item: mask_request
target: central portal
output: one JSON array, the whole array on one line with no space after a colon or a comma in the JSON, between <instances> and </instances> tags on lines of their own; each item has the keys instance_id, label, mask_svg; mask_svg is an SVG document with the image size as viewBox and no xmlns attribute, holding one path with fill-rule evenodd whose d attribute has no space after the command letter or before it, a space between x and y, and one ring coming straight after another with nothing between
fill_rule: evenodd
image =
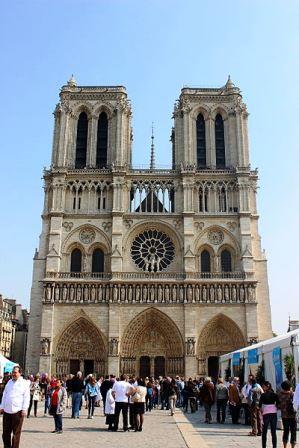
<instances>
[{"instance_id":1,"label":"central portal","mask_svg":"<svg viewBox=\"0 0 299 448\"><path fill-rule=\"evenodd\" d=\"M155 356L157 357L149 356L142 356L140 357L139 368L139 377L141 378L152 377L157 378L160 376L164 377L165 375L165 357L163 356Z\"/></svg>"}]
</instances>

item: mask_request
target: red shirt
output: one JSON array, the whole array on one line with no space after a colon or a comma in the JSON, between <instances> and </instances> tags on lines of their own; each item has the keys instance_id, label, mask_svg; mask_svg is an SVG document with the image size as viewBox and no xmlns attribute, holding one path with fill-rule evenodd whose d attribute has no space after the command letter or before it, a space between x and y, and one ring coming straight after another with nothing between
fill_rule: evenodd
<instances>
[{"instance_id":1,"label":"red shirt","mask_svg":"<svg viewBox=\"0 0 299 448\"><path fill-rule=\"evenodd\" d=\"M55 389L55 391L53 393L51 401L52 406L57 406L58 404L58 397L59 389Z\"/></svg>"}]
</instances>

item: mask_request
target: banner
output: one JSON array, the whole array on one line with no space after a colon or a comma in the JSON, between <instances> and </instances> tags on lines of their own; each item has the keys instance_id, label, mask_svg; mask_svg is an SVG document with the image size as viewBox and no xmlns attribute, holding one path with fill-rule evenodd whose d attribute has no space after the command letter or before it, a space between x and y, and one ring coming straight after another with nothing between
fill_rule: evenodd
<instances>
[{"instance_id":1,"label":"banner","mask_svg":"<svg viewBox=\"0 0 299 448\"><path fill-rule=\"evenodd\" d=\"M258 362L258 349L252 349L248 351L248 362L249 366L251 364L257 364Z\"/></svg>"},{"instance_id":2,"label":"banner","mask_svg":"<svg viewBox=\"0 0 299 448\"><path fill-rule=\"evenodd\" d=\"M276 387L280 387L281 384L283 380L282 360L281 359L281 348L279 347L277 347L272 350L273 362L275 370Z\"/></svg>"},{"instance_id":3,"label":"banner","mask_svg":"<svg viewBox=\"0 0 299 448\"><path fill-rule=\"evenodd\" d=\"M240 365L240 361L241 355L240 353L233 353L232 361L232 365L234 366L238 366Z\"/></svg>"}]
</instances>

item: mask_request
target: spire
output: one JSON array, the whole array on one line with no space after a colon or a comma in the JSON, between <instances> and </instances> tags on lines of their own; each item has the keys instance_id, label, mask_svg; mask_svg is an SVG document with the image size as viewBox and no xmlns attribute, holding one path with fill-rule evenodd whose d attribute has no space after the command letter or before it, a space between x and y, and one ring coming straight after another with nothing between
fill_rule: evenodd
<instances>
[{"instance_id":1,"label":"spire","mask_svg":"<svg viewBox=\"0 0 299 448\"><path fill-rule=\"evenodd\" d=\"M154 129L153 124L152 122L152 127L151 144L151 149L150 164L150 168L151 170L155 169L155 155L154 138Z\"/></svg>"},{"instance_id":2,"label":"spire","mask_svg":"<svg viewBox=\"0 0 299 448\"><path fill-rule=\"evenodd\" d=\"M75 79L73 74L72 74L70 79L68 80L67 85L70 87L76 87L77 85L77 83Z\"/></svg>"},{"instance_id":3,"label":"spire","mask_svg":"<svg viewBox=\"0 0 299 448\"><path fill-rule=\"evenodd\" d=\"M226 81L225 87L228 89L234 88L235 86L233 82L231 80L230 74L228 77L227 83Z\"/></svg>"}]
</instances>

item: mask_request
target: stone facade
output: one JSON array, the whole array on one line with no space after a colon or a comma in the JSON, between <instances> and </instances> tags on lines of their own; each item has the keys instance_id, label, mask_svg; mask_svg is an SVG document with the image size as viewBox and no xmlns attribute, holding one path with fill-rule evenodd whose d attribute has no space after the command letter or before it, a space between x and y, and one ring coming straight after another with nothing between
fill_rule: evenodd
<instances>
[{"instance_id":1,"label":"stone facade","mask_svg":"<svg viewBox=\"0 0 299 448\"><path fill-rule=\"evenodd\" d=\"M207 89L183 88L174 108L174 126L172 132L173 168L166 170L155 169L153 143L150 169L135 169L131 163L131 107L124 87L81 87L72 78L61 90L59 103L56 107L51 167L44 172L45 198L39 250L35 253L33 276L27 358L27 367L33 372L40 370L60 374L79 369L99 373L174 374L191 375L217 372L217 357L221 354L238 348L253 340L265 339L272 336L266 260L261 249L256 205L257 171L250 169L247 128L248 114L239 89L229 80L224 87Z\"/></svg>"}]
</instances>

